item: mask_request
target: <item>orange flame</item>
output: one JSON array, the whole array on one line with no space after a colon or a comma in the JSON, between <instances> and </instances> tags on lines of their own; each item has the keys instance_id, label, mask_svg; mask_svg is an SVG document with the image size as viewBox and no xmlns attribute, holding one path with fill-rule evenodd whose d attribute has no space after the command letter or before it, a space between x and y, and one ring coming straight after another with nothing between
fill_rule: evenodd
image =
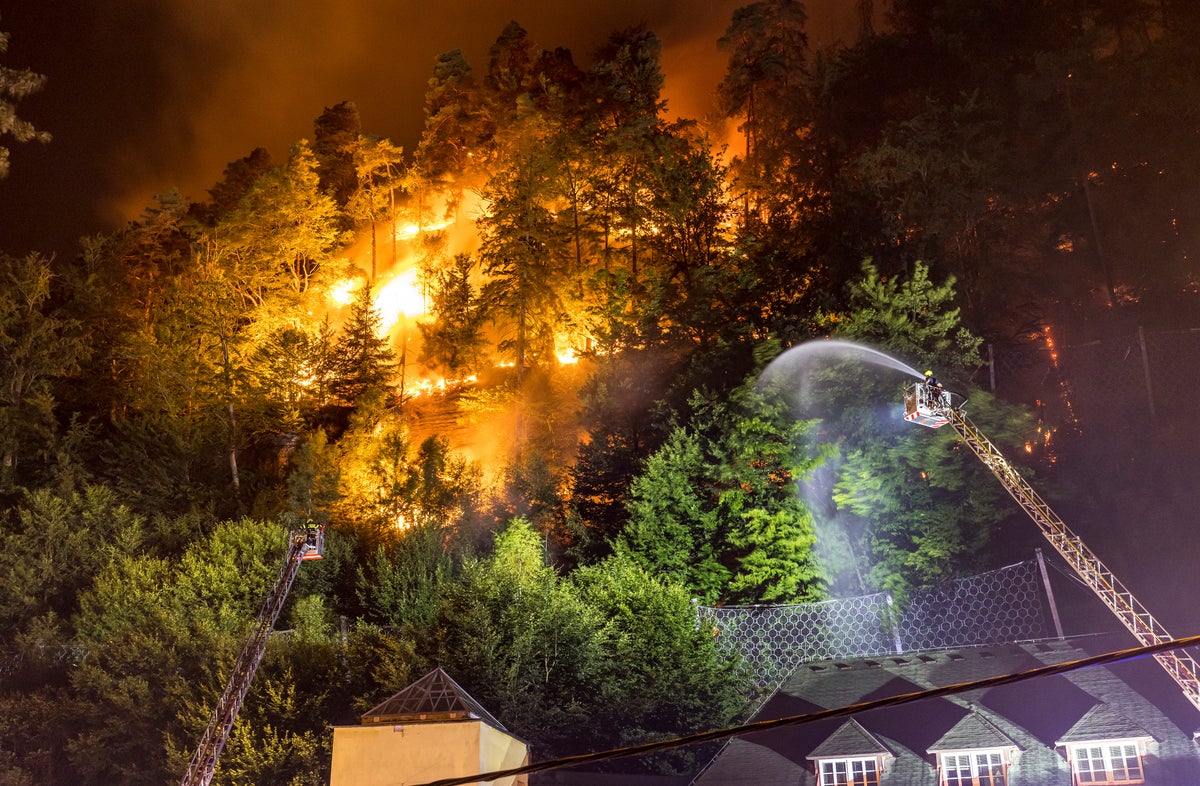
<instances>
[{"instance_id":1,"label":"orange flame","mask_svg":"<svg viewBox=\"0 0 1200 786\"><path fill-rule=\"evenodd\" d=\"M335 285L328 293L329 298L338 306L345 306L351 303L354 298L354 292L360 284L359 279L355 278L351 278L342 281Z\"/></svg>"},{"instance_id":2,"label":"orange flame","mask_svg":"<svg viewBox=\"0 0 1200 786\"><path fill-rule=\"evenodd\" d=\"M417 275L415 269L410 269L397 274L385 283L381 285L375 296L375 305L382 319L381 332L385 335L403 318L409 318L426 314L424 298L417 283Z\"/></svg>"}]
</instances>

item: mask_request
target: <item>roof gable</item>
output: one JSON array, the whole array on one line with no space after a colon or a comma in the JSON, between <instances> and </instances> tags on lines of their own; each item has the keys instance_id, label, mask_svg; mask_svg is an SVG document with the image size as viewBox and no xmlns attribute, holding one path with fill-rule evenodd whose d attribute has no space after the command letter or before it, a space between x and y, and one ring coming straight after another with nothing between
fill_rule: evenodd
<instances>
[{"instance_id":1,"label":"roof gable","mask_svg":"<svg viewBox=\"0 0 1200 786\"><path fill-rule=\"evenodd\" d=\"M438 667L361 716L363 725L378 724L474 720L480 720L501 731L507 732L506 728L442 670Z\"/></svg>"},{"instance_id":2,"label":"roof gable","mask_svg":"<svg viewBox=\"0 0 1200 786\"><path fill-rule=\"evenodd\" d=\"M1154 739L1152 735L1143 727L1120 714L1109 705L1101 703L1092 707L1057 741L1056 745L1061 745L1078 742L1091 742L1105 740L1147 738Z\"/></svg>"},{"instance_id":3,"label":"roof gable","mask_svg":"<svg viewBox=\"0 0 1200 786\"><path fill-rule=\"evenodd\" d=\"M1013 740L977 711L973 710L950 729L927 750L928 753L957 750L989 749L1011 747L1019 747Z\"/></svg>"},{"instance_id":4,"label":"roof gable","mask_svg":"<svg viewBox=\"0 0 1200 786\"><path fill-rule=\"evenodd\" d=\"M808 755L808 759L861 757L879 755L893 755L891 751L853 718L841 725Z\"/></svg>"}]
</instances>

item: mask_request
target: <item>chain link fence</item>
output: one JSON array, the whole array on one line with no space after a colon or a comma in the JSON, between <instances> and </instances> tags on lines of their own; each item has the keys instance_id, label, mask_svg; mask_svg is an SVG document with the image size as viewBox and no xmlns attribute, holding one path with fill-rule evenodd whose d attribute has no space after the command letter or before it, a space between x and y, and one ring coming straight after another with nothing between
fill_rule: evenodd
<instances>
[{"instance_id":1,"label":"chain link fence","mask_svg":"<svg viewBox=\"0 0 1200 786\"><path fill-rule=\"evenodd\" d=\"M1161 424L1194 422L1198 410L1200 383L1200 328L1157 332L1141 328L1133 332L1101 340L1058 345L1048 332L1035 342L986 347L986 366L973 381L1013 400L1036 400L1057 426L1095 426L1112 430L1123 428L1143 429Z\"/></svg>"},{"instance_id":2,"label":"chain link fence","mask_svg":"<svg viewBox=\"0 0 1200 786\"><path fill-rule=\"evenodd\" d=\"M1047 610L1045 576L1035 559L951 582L910 596L906 609L901 609L888 592L805 604L763 605L727 607L698 607L699 625L711 631L724 651L737 654L754 675L758 688L774 688L802 664L816 661L871 657L968 646L980 646L1040 639L1054 635Z\"/></svg>"},{"instance_id":3,"label":"chain link fence","mask_svg":"<svg viewBox=\"0 0 1200 786\"><path fill-rule=\"evenodd\" d=\"M36 646L30 649L6 648L0 649L0 677L7 679L14 679L26 669L45 669L68 670L78 667L89 653L86 648L76 645L50 645L48 646Z\"/></svg>"}]
</instances>

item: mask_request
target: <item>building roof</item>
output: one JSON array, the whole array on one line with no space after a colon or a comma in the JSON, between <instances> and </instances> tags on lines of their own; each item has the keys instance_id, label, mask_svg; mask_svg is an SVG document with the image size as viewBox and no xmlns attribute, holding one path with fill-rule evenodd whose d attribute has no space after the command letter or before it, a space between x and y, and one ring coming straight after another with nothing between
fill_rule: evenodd
<instances>
[{"instance_id":1,"label":"building roof","mask_svg":"<svg viewBox=\"0 0 1200 786\"><path fill-rule=\"evenodd\" d=\"M692 781L695 786L732 786L754 782L816 785L813 755L873 756L881 746L896 756L885 765L880 786L937 786L936 756L937 751L987 749L1012 746L1020 751L1009 768L1009 786L1069 786L1072 777L1060 741L1150 738L1153 753L1144 760L1148 784L1200 783L1200 755L1191 737L1200 715L1153 659L1144 658L1098 667L863 712L853 717L862 732L852 734L841 718L778 727L734 740ZM1125 633L1098 637L936 651L854 660L825 661L800 666L755 715L753 721L786 717L1022 671L1128 647Z\"/></svg>"},{"instance_id":2,"label":"building roof","mask_svg":"<svg viewBox=\"0 0 1200 786\"><path fill-rule=\"evenodd\" d=\"M363 725L480 720L497 729L507 733L507 729L439 667L438 667L388 699L369 710L361 716Z\"/></svg>"},{"instance_id":3,"label":"building roof","mask_svg":"<svg viewBox=\"0 0 1200 786\"><path fill-rule=\"evenodd\" d=\"M928 754L946 751L1019 747L1013 740L979 712L973 710L949 730L927 750Z\"/></svg>"},{"instance_id":4,"label":"building roof","mask_svg":"<svg viewBox=\"0 0 1200 786\"><path fill-rule=\"evenodd\" d=\"M1106 704L1098 704L1093 707L1057 741L1057 745L1064 745L1069 743L1111 739L1135 739L1142 738L1153 739L1152 735L1141 726L1125 717Z\"/></svg>"},{"instance_id":5,"label":"building roof","mask_svg":"<svg viewBox=\"0 0 1200 786\"><path fill-rule=\"evenodd\" d=\"M808 755L809 759L826 758L842 758L852 756L877 755L893 755L891 751L855 720L851 719L840 726Z\"/></svg>"}]
</instances>

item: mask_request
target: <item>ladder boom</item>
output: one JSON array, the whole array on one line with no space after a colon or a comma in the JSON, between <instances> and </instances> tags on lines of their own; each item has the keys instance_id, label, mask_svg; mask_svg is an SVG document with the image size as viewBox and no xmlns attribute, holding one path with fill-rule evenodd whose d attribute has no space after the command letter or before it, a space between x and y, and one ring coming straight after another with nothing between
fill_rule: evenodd
<instances>
[{"instance_id":1,"label":"ladder boom","mask_svg":"<svg viewBox=\"0 0 1200 786\"><path fill-rule=\"evenodd\" d=\"M252 633L238 658L181 782L181 786L208 786L212 779L219 758L264 654L269 636L287 598L302 561L313 558L315 548L303 533L292 533L289 538L289 548L275 581L261 604Z\"/></svg>"},{"instance_id":2,"label":"ladder boom","mask_svg":"<svg viewBox=\"0 0 1200 786\"><path fill-rule=\"evenodd\" d=\"M1047 540L1083 581L1117 617L1142 645L1160 644L1174 638L1066 524L1004 457L997 447L956 407L938 406L938 414L945 417L963 441L997 478L1008 492L1037 525ZM1200 710L1200 663L1182 650L1157 653L1154 657L1182 689L1187 699Z\"/></svg>"}]
</instances>

